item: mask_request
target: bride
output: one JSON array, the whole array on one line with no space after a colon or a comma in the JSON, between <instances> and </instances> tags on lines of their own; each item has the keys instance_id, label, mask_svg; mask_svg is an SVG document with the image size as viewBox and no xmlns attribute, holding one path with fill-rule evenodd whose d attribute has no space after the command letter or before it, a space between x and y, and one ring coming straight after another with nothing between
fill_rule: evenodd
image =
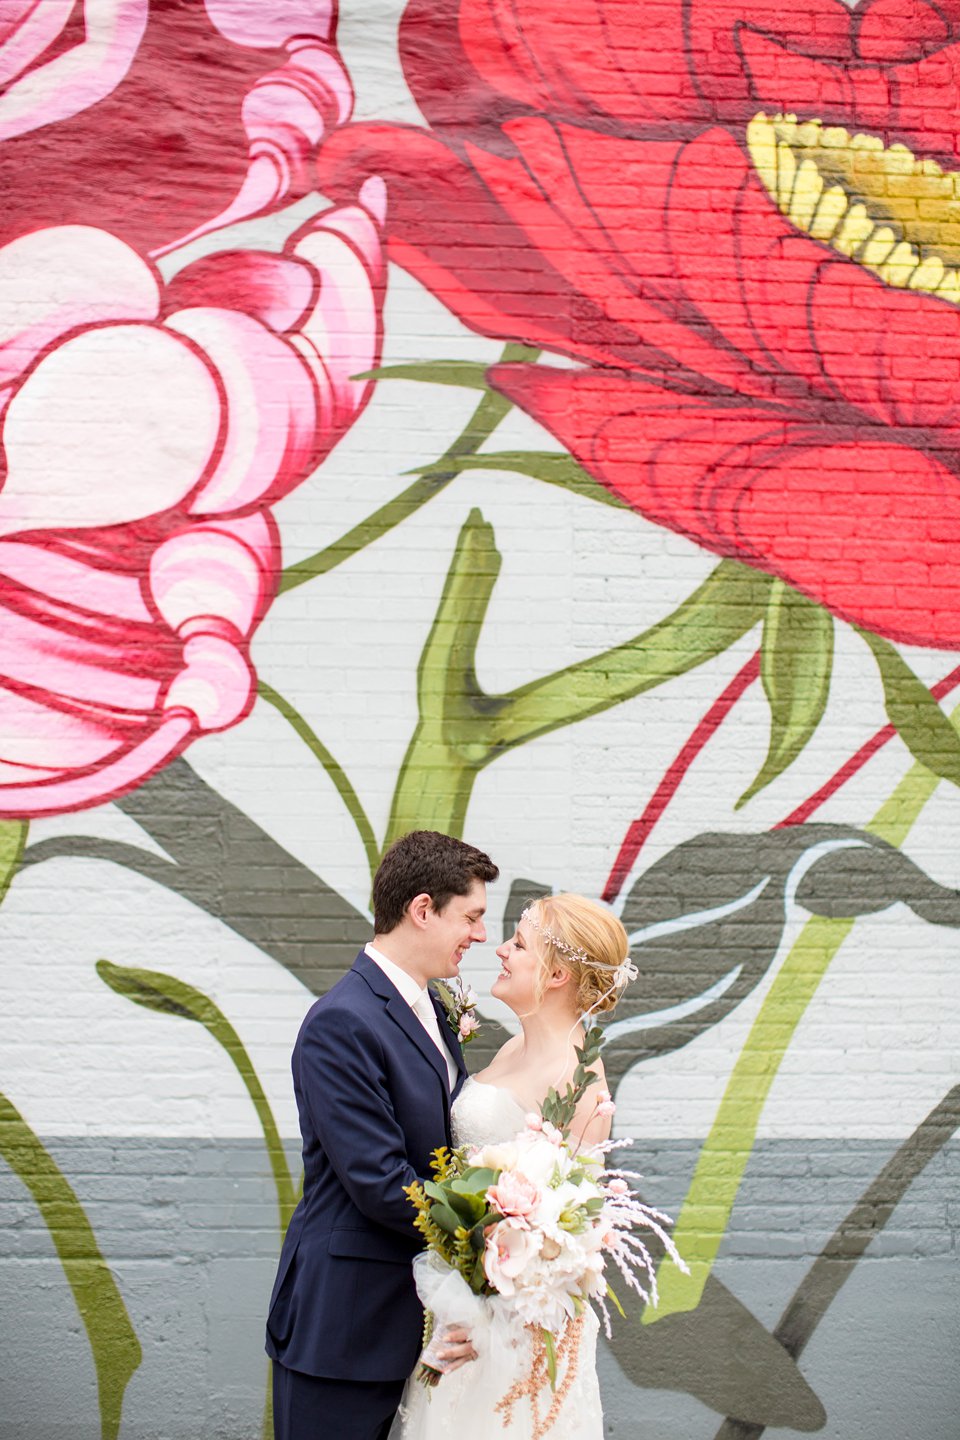
<instances>
[{"instance_id":1,"label":"bride","mask_svg":"<svg viewBox=\"0 0 960 1440\"><path fill-rule=\"evenodd\" d=\"M512 1140L554 1087L562 1091L572 1079L577 1062L575 1047L584 1044L584 1018L612 1009L626 981L636 974L628 959L628 938L621 923L600 905L579 895L561 894L536 900L524 912L513 936L496 951L502 967L491 991L517 1014L522 1029L499 1050L486 1070L466 1080L452 1108L453 1144L477 1147ZM410 1379L390 1440L494 1440L602 1440L603 1424L596 1365L597 1317L588 1304L581 1319L570 1323L559 1347L556 1392L550 1390L542 1364L537 1368L537 1336L529 1329L514 1333L511 1343L497 1342L482 1327L449 1326L430 1346L430 1361L446 1372L433 1390ZM609 1139L612 1108L605 1086L602 1062L593 1067L596 1078L578 1107L570 1134L588 1147Z\"/></svg>"}]
</instances>

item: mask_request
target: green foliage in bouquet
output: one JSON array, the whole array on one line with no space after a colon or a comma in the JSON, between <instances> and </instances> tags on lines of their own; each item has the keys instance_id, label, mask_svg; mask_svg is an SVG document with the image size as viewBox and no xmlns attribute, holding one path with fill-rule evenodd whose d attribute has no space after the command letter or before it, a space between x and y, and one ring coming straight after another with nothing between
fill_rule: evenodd
<instances>
[{"instance_id":1,"label":"green foliage in bouquet","mask_svg":"<svg viewBox=\"0 0 960 1440\"><path fill-rule=\"evenodd\" d=\"M469 1166L460 1152L441 1147L433 1152L431 1167L434 1178L405 1187L404 1192L416 1209L415 1226L424 1237L428 1247L459 1273L475 1294L494 1294L484 1271L485 1228L501 1218L487 1203L486 1192L496 1181L498 1172L488 1167Z\"/></svg>"},{"instance_id":2,"label":"green foliage in bouquet","mask_svg":"<svg viewBox=\"0 0 960 1440\"><path fill-rule=\"evenodd\" d=\"M575 1050L578 1061L572 1080L562 1094L554 1088L549 1091L541 1106L542 1118L568 1136L577 1108L591 1085L597 1083L598 1078L593 1069L599 1059L604 1041L604 1033L601 1027L595 1026L586 1032L583 1045Z\"/></svg>"}]
</instances>

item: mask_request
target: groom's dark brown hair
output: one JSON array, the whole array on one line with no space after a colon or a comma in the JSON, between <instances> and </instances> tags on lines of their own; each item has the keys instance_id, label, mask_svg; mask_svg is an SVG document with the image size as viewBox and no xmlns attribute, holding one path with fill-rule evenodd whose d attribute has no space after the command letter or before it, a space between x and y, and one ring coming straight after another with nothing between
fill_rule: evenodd
<instances>
[{"instance_id":1,"label":"groom's dark brown hair","mask_svg":"<svg viewBox=\"0 0 960 1440\"><path fill-rule=\"evenodd\" d=\"M419 894L429 894L435 910L442 911L453 895L466 895L475 881L491 883L499 877L499 870L486 853L454 837L434 831L420 830L411 832L397 840L384 855L373 881L374 926L376 934L387 934L399 925L410 902Z\"/></svg>"}]
</instances>

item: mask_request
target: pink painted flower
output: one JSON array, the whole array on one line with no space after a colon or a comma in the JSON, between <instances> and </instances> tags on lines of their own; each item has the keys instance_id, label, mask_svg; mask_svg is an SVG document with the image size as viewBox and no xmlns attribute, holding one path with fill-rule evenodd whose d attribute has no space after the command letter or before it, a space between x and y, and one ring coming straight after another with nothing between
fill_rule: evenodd
<instances>
[{"instance_id":1,"label":"pink painted flower","mask_svg":"<svg viewBox=\"0 0 960 1440\"><path fill-rule=\"evenodd\" d=\"M262 211L310 189L309 165L322 137L350 116L353 92L335 46L336 0L285 0L281 5L251 0L186 0L174 5L151 0L2 0L0 16L0 180L5 202L0 230L6 239L59 224L97 224L144 250L168 248L179 237Z\"/></svg>"},{"instance_id":2,"label":"pink painted flower","mask_svg":"<svg viewBox=\"0 0 960 1440\"><path fill-rule=\"evenodd\" d=\"M370 387L349 377L378 363L383 276L380 241L382 185L371 179L356 204L330 209L301 228L279 255L242 251L211 256L184 270L165 288L153 267L121 240L103 230L67 225L21 237L0 249L0 294L17 297L0 316L0 441L4 478L0 499L0 815L40 815L94 804L131 788L203 733L229 728L248 712L255 692L248 642L276 592L281 552L270 506L313 471L363 408Z\"/></svg>"},{"instance_id":3,"label":"pink painted flower","mask_svg":"<svg viewBox=\"0 0 960 1440\"><path fill-rule=\"evenodd\" d=\"M596 1114L599 1116L612 1116L616 1110L616 1105L609 1091L605 1089L598 1091L596 1107Z\"/></svg>"},{"instance_id":4,"label":"pink painted flower","mask_svg":"<svg viewBox=\"0 0 960 1440\"><path fill-rule=\"evenodd\" d=\"M527 1217L535 1211L540 1202L541 1194L537 1186L525 1174L505 1170L501 1174L496 1184L488 1189L487 1196L489 1202L503 1217L515 1217L525 1228L529 1223Z\"/></svg>"},{"instance_id":5,"label":"pink painted flower","mask_svg":"<svg viewBox=\"0 0 960 1440\"><path fill-rule=\"evenodd\" d=\"M629 1194L629 1187L625 1181L619 1178L614 1178L608 1182L606 1188L609 1194L616 1196L624 1196Z\"/></svg>"}]
</instances>

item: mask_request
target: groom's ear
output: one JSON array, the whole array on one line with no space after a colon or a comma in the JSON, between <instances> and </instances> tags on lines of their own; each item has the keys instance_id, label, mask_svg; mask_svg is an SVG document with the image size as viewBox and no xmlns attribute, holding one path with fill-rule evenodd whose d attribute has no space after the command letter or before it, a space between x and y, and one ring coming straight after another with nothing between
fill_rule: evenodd
<instances>
[{"instance_id":1,"label":"groom's ear","mask_svg":"<svg viewBox=\"0 0 960 1440\"><path fill-rule=\"evenodd\" d=\"M434 909L432 897L425 892L415 896L409 903L407 907L407 913L415 925L419 928L424 928L427 923L429 913Z\"/></svg>"}]
</instances>

